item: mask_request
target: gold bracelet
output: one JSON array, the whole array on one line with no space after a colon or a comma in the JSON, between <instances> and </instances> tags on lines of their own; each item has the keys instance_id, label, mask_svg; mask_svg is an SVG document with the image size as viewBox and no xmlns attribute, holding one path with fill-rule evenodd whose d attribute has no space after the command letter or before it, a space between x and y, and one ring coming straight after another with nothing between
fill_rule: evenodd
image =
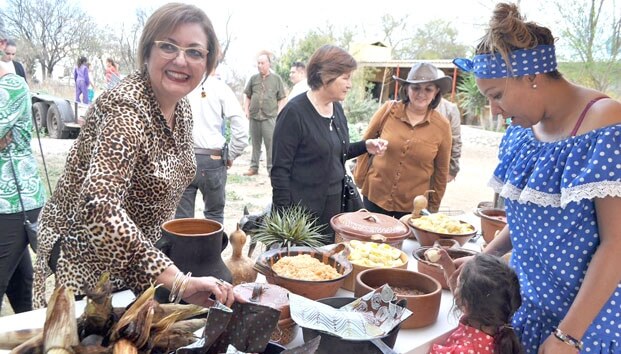
<instances>
[{"instance_id":1,"label":"gold bracelet","mask_svg":"<svg viewBox=\"0 0 621 354\"><path fill-rule=\"evenodd\" d=\"M170 303L174 302L177 297L177 294L183 278L183 274L180 270L175 276L169 295L168 299Z\"/></svg>"},{"instance_id":2,"label":"gold bracelet","mask_svg":"<svg viewBox=\"0 0 621 354\"><path fill-rule=\"evenodd\" d=\"M192 273L190 272L188 272L185 276L180 286L179 291L177 295L177 297L174 303L177 304L180 302L186 289L187 285L189 282L191 278Z\"/></svg>"}]
</instances>

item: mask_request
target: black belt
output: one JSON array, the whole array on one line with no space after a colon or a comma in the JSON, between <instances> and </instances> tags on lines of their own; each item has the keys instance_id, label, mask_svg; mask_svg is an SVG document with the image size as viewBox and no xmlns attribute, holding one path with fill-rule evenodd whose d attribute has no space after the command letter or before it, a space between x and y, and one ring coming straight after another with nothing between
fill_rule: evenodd
<instances>
[{"instance_id":1,"label":"black belt","mask_svg":"<svg viewBox=\"0 0 621 354\"><path fill-rule=\"evenodd\" d=\"M203 155L207 155L222 156L222 149L209 149L199 148L195 147L194 150L195 154Z\"/></svg>"}]
</instances>

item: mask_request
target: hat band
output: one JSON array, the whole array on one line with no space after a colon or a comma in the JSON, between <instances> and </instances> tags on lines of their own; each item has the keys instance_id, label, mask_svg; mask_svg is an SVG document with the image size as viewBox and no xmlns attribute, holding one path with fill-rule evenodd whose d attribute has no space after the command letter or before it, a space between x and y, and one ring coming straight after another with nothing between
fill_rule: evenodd
<instances>
[{"instance_id":1,"label":"hat band","mask_svg":"<svg viewBox=\"0 0 621 354\"><path fill-rule=\"evenodd\" d=\"M500 53L481 54L475 56L472 60L465 58L457 58L452 61L460 69L467 72L471 72L478 78L490 79L494 78L517 77L541 74L551 72L557 70L557 64L555 52L555 47L552 45L540 45L534 48L517 50L510 52L509 57L511 61L509 68Z\"/></svg>"}]
</instances>

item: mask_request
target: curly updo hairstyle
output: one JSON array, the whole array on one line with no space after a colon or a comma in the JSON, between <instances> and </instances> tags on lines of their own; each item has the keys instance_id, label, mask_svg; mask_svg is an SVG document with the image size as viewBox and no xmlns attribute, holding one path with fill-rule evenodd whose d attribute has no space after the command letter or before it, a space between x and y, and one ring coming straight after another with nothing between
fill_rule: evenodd
<instances>
[{"instance_id":1,"label":"curly updo hairstyle","mask_svg":"<svg viewBox=\"0 0 621 354\"><path fill-rule=\"evenodd\" d=\"M555 39L550 30L546 27L541 26L534 22L527 22L525 17L521 15L517 5L510 3L498 3L494 10L486 33L482 38L476 49L476 54L500 53L508 67L511 68L511 60L509 60L509 53L514 50L527 49L533 48L539 45L554 45ZM563 76L556 70L545 74L554 79L558 79Z\"/></svg>"}]
</instances>

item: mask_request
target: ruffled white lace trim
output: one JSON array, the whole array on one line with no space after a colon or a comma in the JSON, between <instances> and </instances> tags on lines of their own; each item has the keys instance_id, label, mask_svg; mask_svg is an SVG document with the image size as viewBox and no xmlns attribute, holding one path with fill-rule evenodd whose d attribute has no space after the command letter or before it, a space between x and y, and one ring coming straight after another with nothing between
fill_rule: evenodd
<instances>
[{"instance_id":1,"label":"ruffled white lace trim","mask_svg":"<svg viewBox=\"0 0 621 354\"><path fill-rule=\"evenodd\" d=\"M530 202L545 207L563 207L572 202L578 202L584 199L589 199L609 197L621 197L621 181L605 181L588 183L569 188L563 189L561 194L553 194L540 192L528 187L522 190L510 184L504 184L496 177L492 177L488 184L491 188L503 198L523 203Z\"/></svg>"},{"instance_id":2,"label":"ruffled white lace trim","mask_svg":"<svg viewBox=\"0 0 621 354\"><path fill-rule=\"evenodd\" d=\"M621 181L603 181L601 182L594 182L581 185L565 189L563 191L561 199L561 206L564 207L571 202L576 202L583 199L588 199L610 197L621 197Z\"/></svg>"}]
</instances>

